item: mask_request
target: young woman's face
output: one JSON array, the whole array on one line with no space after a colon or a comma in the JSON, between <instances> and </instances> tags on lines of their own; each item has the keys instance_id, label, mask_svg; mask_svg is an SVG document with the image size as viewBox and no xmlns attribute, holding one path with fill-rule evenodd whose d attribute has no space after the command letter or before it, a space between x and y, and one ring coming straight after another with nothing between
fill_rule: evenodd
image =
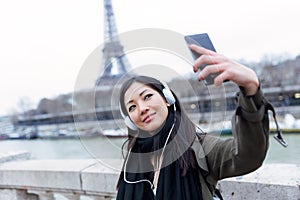
<instances>
[{"instance_id":1,"label":"young woman's face","mask_svg":"<svg viewBox=\"0 0 300 200\"><path fill-rule=\"evenodd\" d=\"M169 104L165 100L157 91L146 85L138 82L134 82L127 90L124 95L124 103L130 118L135 125L140 129L149 132L153 134L163 125L167 117L168 113L168 108Z\"/></svg>"}]
</instances>

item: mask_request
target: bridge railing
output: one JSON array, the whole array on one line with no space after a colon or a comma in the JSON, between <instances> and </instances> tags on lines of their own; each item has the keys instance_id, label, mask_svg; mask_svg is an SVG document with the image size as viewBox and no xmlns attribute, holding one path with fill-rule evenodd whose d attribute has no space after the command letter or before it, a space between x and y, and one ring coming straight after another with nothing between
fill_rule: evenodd
<instances>
[{"instance_id":1,"label":"bridge railing","mask_svg":"<svg viewBox=\"0 0 300 200\"><path fill-rule=\"evenodd\" d=\"M115 187L121 165L121 160L114 160L110 159L100 160L94 159L60 160L56 159L50 160L36 160L30 159L30 154L23 152L16 152L18 153L1 154L0 165L0 199L31 200L108 200L115 199L116 191ZM296 200L300 200L300 166L288 164L266 164L254 172L247 175L223 180L218 184L224 199L257 199L262 200L267 199Z\"/></svg>"}]
</instances>

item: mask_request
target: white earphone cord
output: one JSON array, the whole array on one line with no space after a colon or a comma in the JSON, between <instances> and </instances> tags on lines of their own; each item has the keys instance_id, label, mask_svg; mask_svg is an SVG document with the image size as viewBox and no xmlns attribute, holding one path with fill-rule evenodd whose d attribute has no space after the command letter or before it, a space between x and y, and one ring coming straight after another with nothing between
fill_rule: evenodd
<instances>
[{"instance_id":1,"label":"white earphone cord","mask_svg":"<svg viewBox=\"0 0 300 200\"><path fill-rule=\"evenodd\" d=\"M150 185L152 189L156 189L155 188L152 182L147 179L143 179L135 181L130 181L126 179L126 171L127 165L131 151L132 148L131 148L128 153L128 155L125 161L124 168L124 174L123 172L124 177L124 181L127 183L132 184L136 184L142 182L148 182ZM161 163L161 159L163 155L168 141L172 132L176 122L176 117L174 113L174 121L172 126L169 132L165 143L163 147L161 155L159 159L159 163ZM161 168L161 164L160 164L158 169L158 173L159 172ZM174 103L174 110L176 113L176 107Z\"/></svg>"}]
</instances>

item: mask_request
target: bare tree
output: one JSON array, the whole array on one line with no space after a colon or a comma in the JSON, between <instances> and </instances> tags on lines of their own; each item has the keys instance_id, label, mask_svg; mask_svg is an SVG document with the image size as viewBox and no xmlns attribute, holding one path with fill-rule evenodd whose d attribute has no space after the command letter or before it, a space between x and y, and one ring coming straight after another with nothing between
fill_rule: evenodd
<instances>
[{"instance_id":1,"label":"bare tree","mask_svg":"<svg viewBox=\"0 0 300 200\"><path fill-rule=\"evenodd\" d=\"M29 97L22 97L18 100L17 105L17 107L19 111L19 112L23 118L27 120L28 119L33 115L33 105L34 105L32 101Z\"/></svg>"}]
</instances>

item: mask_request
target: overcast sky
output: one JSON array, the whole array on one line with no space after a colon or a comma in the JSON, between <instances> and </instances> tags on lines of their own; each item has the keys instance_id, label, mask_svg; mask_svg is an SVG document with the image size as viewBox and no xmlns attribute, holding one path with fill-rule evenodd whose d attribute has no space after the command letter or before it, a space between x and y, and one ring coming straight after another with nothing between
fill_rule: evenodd
<instances>
[{"instance_id":1,"label":"overcast sky","mask_svg":"<svg viewBox=\"0 0 300 200\"><path fill-rule=\"evenodd\" d=\"M10 0L0 2L0 58L1 76L0 80L1 88L0 115L8 114L17 109L17 103L20 98L25 97L29 98L34 104L44 97L51 98L59 94L72 92L79 71L86 58L103 42L104 23L103 8L103 0ZM149 1L141 0L112 0L119 33L145 28L163 28L185 35L205 32L209 34L218 52L234 59L245 59L249 61L258 61L265 55L279 55L283 54L293 56L300 54L300 29L299 25L300 13L300 0L262 0L240 1L236 0L216 1L187 0L183 1L175 0L153 0Z\"/></svg>"}]
</instances>

